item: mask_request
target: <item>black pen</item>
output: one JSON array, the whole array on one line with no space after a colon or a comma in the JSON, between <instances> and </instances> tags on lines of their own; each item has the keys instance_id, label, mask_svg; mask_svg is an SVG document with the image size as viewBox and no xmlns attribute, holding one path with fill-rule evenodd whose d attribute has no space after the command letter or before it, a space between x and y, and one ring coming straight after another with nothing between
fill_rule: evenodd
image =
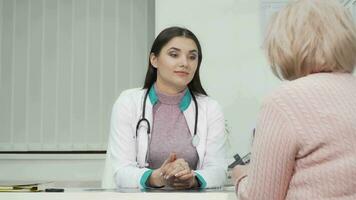
<instances>
[{"instance_id":1,"label":"black pen","mask_svg":"<svg viewBox=\"0 0 356 200\"><path fill-rule=\"evenodd\" d=\"M62 188L47 188L46 187L45 192L64 192L64 189Z\"/></svg>"}]
</instances>

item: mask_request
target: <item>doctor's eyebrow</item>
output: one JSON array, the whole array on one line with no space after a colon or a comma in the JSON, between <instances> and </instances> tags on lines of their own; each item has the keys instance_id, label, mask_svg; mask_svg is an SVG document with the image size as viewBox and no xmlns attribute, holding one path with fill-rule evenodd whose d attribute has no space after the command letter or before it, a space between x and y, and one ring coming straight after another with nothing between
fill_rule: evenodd
<instances>
[{"instance_id":1,"label":"doctor's eyebrow","mask_svg":"<svg viewBox=\"0 0 356 200\"><path fill-rule=\"evenodd\" d=\"M177 51L181 51L181 49L174 47L172 47L167 50L168 51L173 50ZM198 53L198 50L194 49L192 50L190 50L189 53Z\"/></svg>"}]
</instances>

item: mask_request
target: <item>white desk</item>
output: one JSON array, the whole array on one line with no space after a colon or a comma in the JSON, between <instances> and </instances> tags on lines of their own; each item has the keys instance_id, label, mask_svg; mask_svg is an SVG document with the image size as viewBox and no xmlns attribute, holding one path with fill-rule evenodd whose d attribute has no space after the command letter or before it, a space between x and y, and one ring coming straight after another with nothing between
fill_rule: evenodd
<instances>
[{"instance_id":1,"label":"white desk","mask_svg":"<svg viewBox=\"0 0 356 200\"><path fill-rule=\"evenodd\" d=\"M186 192L182 191L162 191L158 190L145 192L133 191L119 191L107 190L73 189L65 189L65 192L57 193L40 192L32 193L0 193L0 200L67 200L131 200L195 200L236 200L236 195L232 188L229 187L222 190L210 190L198 192L199 191L190 191Z\"/></svg>"},{"instance_id":2,"label":"white desk","mask_svg":"<svg viewBox=\"0 0 356 200\"><path fill-rule=\"evenodd\" d=\"M215 200L236 200L236 197L234 193L172 193L127 193L105 192L89 192L67 193L66 192L62 193L2 193L0 195L0 199L5 200L97 200L95 199L102 200L160 200Z\"/></svg>"}]
</instances>

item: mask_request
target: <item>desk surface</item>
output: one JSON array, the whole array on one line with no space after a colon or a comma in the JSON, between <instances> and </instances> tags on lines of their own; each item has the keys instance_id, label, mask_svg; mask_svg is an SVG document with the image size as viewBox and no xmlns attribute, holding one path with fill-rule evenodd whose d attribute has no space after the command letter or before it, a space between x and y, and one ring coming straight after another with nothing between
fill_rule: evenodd
<instances>
[{"instance_id":1,"label":"desk surface","mask_svg":"<svg viewBox=\"0 0 356 200\"><path fill-rule=\"evenodd\" d=\"M79 189L66 188L65 192L57 193L40 192L32 193L0 193L0 199L13 200L60 200L64 199L69 200L89 200L93 199L104 200L119 200L117 199L140 200L144 199L147 200L179 200L177 199L192 200L236 200L236 195L232 188L216 189L212 189L201 191L165 191L161 190L143 191L144 192L137 191L123 190L117 191L113 190L91 189L87 189L83 188Z\"/></svg>"}]
</instances>

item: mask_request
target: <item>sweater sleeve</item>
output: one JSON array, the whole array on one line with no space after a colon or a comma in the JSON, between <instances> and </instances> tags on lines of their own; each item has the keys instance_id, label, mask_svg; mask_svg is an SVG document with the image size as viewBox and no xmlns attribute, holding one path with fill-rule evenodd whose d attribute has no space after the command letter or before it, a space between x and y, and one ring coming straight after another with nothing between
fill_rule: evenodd
<instances>
[{"instance_id":1,"label":"sweater sleeve","mask_svg":"<svg viewBox=\"0 0 356 200\"><path fill-rule=\"evenodd\" d=\"M297 146L296 134L286 114L273 102L269 100L262 108L257 125L256 134L253 143L250 167L248 171L248 175L241 181L236 189L237 196L241 200L249 199L250 200L254 199L259 200L267 199L280 200L285 199L290 181L292 176L295 163L295 158L297 151Z\"/></svg>"}]
</instances>

